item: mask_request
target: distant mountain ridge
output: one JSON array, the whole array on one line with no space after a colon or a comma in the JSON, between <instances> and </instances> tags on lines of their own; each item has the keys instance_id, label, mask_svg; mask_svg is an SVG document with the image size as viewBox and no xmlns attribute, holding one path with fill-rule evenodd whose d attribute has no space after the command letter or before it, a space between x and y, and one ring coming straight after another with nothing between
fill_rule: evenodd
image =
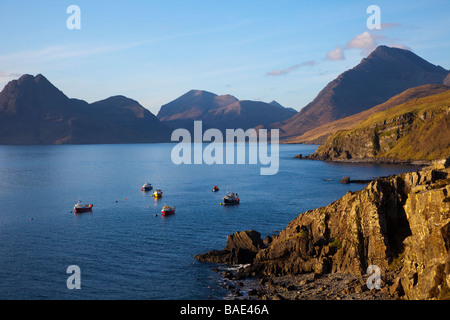
<instances>
[{"instance_id":1,"label":"distant mountain ridge","mask_svg":"<svg viewBox=\"0 0 450 320\"><path fill-rule=\"evenodd\" d=\"M200 120L203 124L203 128L216 128L220 130L241 128L245 130L260 125L266 126L275 121L281 121L289 118L298 112L293 109L285 108L275 101L268 103L258 101L244 100L239 100L235 97L231 95L217 95L208 91L198 90L191 90L178 98L162 106L157 116L162 122L173 128L185 128L192 131L194 120Z\"/></svg>"},{"instance_id":2,"label":"distant mountain ridge","mask_svg":"<svg viewBox=\"0 0 450 320\"><path fill-rule=\"evenodd\" d=\"M386 46L380 46L367 57L363 59L357 66L343 73L324 88L315 99L291 118L280 122L271 124L270 128L280 128L280 135L286 138L297 136L326 123L352 115L371 108L410 88L428 84L442 84L449 81L449 71L439 66L433 65L410 51Z\"/></svg>"},{"instance_id":3,"label":"distant mountain ridge","mask_svg":"<svg viewBox=\"0 0 450 320\"><path fill-rule=\"evenodd\" d=\"M137 101L121 96L116 96L90 104L82 100L69 98L52 84L43 75L39 74L35 76L25 74L17 80L10 81L0 93L0 144L89 144L112 143L139 143L166 142L170 141L171 129L164 125L149 111L140 105Z\"/></svg>"}]
</instances>

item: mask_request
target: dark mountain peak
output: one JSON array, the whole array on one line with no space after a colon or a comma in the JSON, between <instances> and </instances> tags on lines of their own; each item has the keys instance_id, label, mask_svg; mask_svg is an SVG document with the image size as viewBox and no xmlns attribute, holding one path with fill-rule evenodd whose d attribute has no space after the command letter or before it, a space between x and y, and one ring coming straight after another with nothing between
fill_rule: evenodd
<instances>
[{"instance_id":1,"label":"dark mountain peak","mask_svg":"<svg viewBox=\"0 0 450 320\"><path fill-rule=\"evenodd\" d=\"M180 98L193 97L202 98L209 97L213 97L217 96L217 95L211 92L203 90L192 89L180 97Z\"/></svg>"},{"instance_id":2,"label":"dark mountain peak","mask_svg":"<svg viewBox=\"0 0 450 320\"><path fill-rule=\"evenodd\" d=\"M38 74L35 76L28 74L23 74L19 79L11 81L12 83L16 83L19 85L33 85L48 86L52 86L54 87L51 83L46 77L41 74Z\"/></svg>"},{"instance_id":3,"label":"dark mountain peak","mask_svg":"<svg viewBox=\"0 0 450 320\"><path fill-rule=\"evenodd\" d=\"M121 95L115 96L90 104L85 101L77 99L70 99L66 96L41 74L35 76L26 74L15 80L9 82L0 94L0 144L72 144L95 143L136 143L165 142L170 141L171 130L163 124L148 110L143 107L136 101Z\"/></svg>"},{"instance_id":4,"label":"dark mountain peak","mask_svg":"<svg viewBox=\"0 0 450 320\"><path fill-rule=\"evenodd\" d=\"M133 104L139 104L137 101L122 95L115 95L100 101L95 102L94 104L113 103L116 105L121 105L121 106Z\"/></svg>"},{"instance_id":5,"label":"dark mountain peak","mask_svg":"<svg viewBox=\"0 0 450 320\"><path fill-rule=\"evenodd\" d=\"M238 99L231 95L223 95L219 96L216 94L203 90L191 90L169 103L162 106L157 116L161 120L165 121L178 120L191 120L198 119L211 110L213 110L224 107L238 101Z\"/></svg>"},{"instance_id":6,"label":"dark mountain peak","mask_svg":"<svg viewBox=\"0 0 450 320\"><path fill-rule=\"evenodd\" d=\"M369 54L368 58L371 57L381 57L385 55L390 54L405 52L406 51L407 52L408 50L403 49L394 47L390 47L385 45L379 45L378 47Z\"/></svg>"},{"instance_id":7,"label":"dark mountain peak","mask_svg":"<svg viewBox=\"0 0 450 320\"><path fill-rule=\"evenodd\" d=\"M389 47L384 45L380 45L365 59L362 60L361 64L355 68L364 67L367 62L371 64L374 68L378 68L381 65L386 67L388 63L390 68L394 68L393 70L401 72L408 72L406 69L414 69L408 71L413 73L415 70L419 70L423 72L428 72L439 73L445 77L448 73L448 71L440 66L435 65L425 60L409 50L393 47Z\"/></svg>"},{"instance_id":8,"label":"dark mountain peak","mask_svg":"<svg viewBox=\"0 0 450 320\"><path fill-rule=\"evenodd\" d=\"M15 82L22 83L32 81L34 81L35 77L35 76L29 74L25 74L20 77L20 78L16 80L12 80L11 82Z\"/></svg>"},{"instance_id":9,"label":"dark mountain peak","mask_svg":"<svg viewBox=\"0 0 450 320\"><path fill-rule=\"evenodd\" d=\"M270 105L282 108L284 108L281 104L274 100L269 103Z\"/></svg>"},{"instance_id":10,"label":"dark mountain peak","mask_svg":"<svg viewBox=\"0 0 450 320\"><path fill-rule=\"evenodd\" d=\"M125 117L128 109L131 113L135 118L154 117L152 113L146 109L137 101L122 95L116 95L103 100L92 103L92 106L100 109L104 112L110 114L121 114Z\"/></svg>"},{"instance_id":11,"label":"dark mountain peak","mask_svg":"<svg viewBox=\"0 0 450 320\"><path fill-rule=\"evenodd\" d=\"M382 45L378 47L366 58L353 68L344 72L331 82L318 94L316 98L292 118L282 123L275 123L272 127L281 129L282 135L286 137L300 135L323 124L352 115L371 108L410 88L428 84L443 84L450 71L438 66L434 65L408 50L390 47Z\"/></svg>"},{"instance_id":12,"label":"dark mountain peak","mask_svg":"<svg viewBox=\"0 0 450 320\"><path fill-rule=\"evenodd\" d=\"M70 100L63 92L58 89L40 73L36 76L25 74L18 79L10 81L0 93L0 111L4 110L10 114L14 114L18 112L38 112L38 110L50 109L59 105L65 105Z\"/></svg>"},{"instance_id":13,"label":"dark mountain peak","mask_svg":"<svg viewBox=\"0 0 450 320\"><path fill-rule=\"evenodd\" d=\"M5 87L3 91L7 90L6 91L10 94L18 93L22 92L23 93L33 91L38 91L42 92L41 96L44 95L56 95L62 98L68 98L58 89L45 77L41 73L35 76L27 74L23 74L19 79L10 81Z\"/></svg>"}]
</instances>

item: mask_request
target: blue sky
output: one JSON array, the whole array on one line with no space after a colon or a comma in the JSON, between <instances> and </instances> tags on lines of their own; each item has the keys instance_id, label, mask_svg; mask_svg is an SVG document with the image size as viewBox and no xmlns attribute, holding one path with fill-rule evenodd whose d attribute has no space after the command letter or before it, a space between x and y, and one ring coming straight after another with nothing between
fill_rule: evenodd
<instances>
[{"instance_id":1,"label":"blue sky","mask_svg":"<svg viewBox=\"0 0 450 320\"><path fill-rule=\"evenodd\" d=\"M160 107L192 89L201 89L220 94L231 94L240 99L260 100L268 102L275 100L285 106L300 109L313 100L323 87L341 73L355 66L377 45L383 44L409 49L434 64L450 69L450 0L406 1L333 1L329 0L315 1L290 0L268 1L263 0L155 1L104 1L60 0L20 1L0 0L0 90L9 81L25 73L34 75L41 73L68 96L92 102L121 94L136 100L156 115ZM381 8L381 30L368 30L366 22L370 15L366 11L371 4ZM67 29L66 22L70 15L66 11L70 5L78 5L81 11L81 30Z\"/></svg>"}]
</instances>

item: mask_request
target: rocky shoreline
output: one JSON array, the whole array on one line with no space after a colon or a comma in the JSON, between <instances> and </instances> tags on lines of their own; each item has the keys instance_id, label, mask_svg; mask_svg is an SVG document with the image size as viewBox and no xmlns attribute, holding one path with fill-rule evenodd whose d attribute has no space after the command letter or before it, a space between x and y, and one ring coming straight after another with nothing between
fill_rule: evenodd
<instances>
[{"instance_id":1,"label":"rocky shoreline","mask_svg":"<svg viewBox=\"0 0 450 320\"><path fill-rule=\"evenodd\" d=\"M404 160L393 158L381 157L375 158L351 158L347 159L333 158L318 154L313 153L309 155L303 156L303 154L294 155L294 159L307 160L316 160L329 162L348 163L360 163L381 164L400 165L423 166L428 166L432 165L433 161L423 160Z\"/></svg>"},{"instance_id":2,"label":"rocky shoreline","mask_svg":"<svg viewBox=\"0 0 450 320\"><path fill-rule=\"evenodd\" d=\"M347 300L395 300L400 299L398 295L390 293L386 281L382 279L381 283L384 289L368 289L367 282L369 275L365 275L360 277L354 275L333 273L329 274L320 274L312 273L296 275L276 276L267 277L260 279L244 279L238 274L232 275L228 272L223 272L224 285L229 291L228 299L239 300Z\"/></svg>"},{"instance_id":3,"label":"rocky shoreline","mask_svg":"<svg viewBox=\"0 0 450 320\"><path fill-rule=\"evenodd\" d=\"M361 191L349 192L343 197L327 206L302 213L277 235L261 239L261 235L254 230L237 232L227 237L225 249L212 251L195 256L198 261L227 265L247 264L235 272L223 274L224 278L234 283L228 285L236 299L281 300L389 300L404 299L411 300L450 299L450 171L448 158L422 170L373 180ZM373 288L373 273L368 272L375 265L381 282L379 288Z\"/></svg>"}]
</instances>

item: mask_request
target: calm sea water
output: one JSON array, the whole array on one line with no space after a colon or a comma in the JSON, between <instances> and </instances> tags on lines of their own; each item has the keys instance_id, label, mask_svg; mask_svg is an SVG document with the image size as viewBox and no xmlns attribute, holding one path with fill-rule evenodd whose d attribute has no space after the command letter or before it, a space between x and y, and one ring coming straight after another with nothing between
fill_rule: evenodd
<instances>
[{"instance_id":1,"label":"calm sea water","mask_svg":"<svg viewBox=\"0 0 450 320\"><path fill-rule=\"evenodd\" d=\"M344 195L348 191L362 189L362 185L342 185L339 180L344 176L363 179L414 170L410 167L386 166L363 164L339 164L292 159L295 154L311 154L317 146L295 145L280 145L280 166L278 175L260 176L260 165L173 165L170 156L174 144L152 144L148 145L22 146L0 146L0 299L222 299L227 293L219 274L212 271L213 265L198 262L193 258L196 254L225 247L227 235L237 231L255 229L265 236L282 229L301 212L328 204ZM81 268L81 290L68 290L66 283L69 276L66 271L71 264ZM219 206L228 186L241 197L241 205L233 207ZM163 198L155 202L150 193L141 192L140 187L147 181L163 191ZM95 205L92 213L74 214L73 207L78 199ZM158 214L164 204L176 205L176 215L165 218ZM221 188L217 194L210 191L215 184Z\"/></svg>"}]
</instances>

